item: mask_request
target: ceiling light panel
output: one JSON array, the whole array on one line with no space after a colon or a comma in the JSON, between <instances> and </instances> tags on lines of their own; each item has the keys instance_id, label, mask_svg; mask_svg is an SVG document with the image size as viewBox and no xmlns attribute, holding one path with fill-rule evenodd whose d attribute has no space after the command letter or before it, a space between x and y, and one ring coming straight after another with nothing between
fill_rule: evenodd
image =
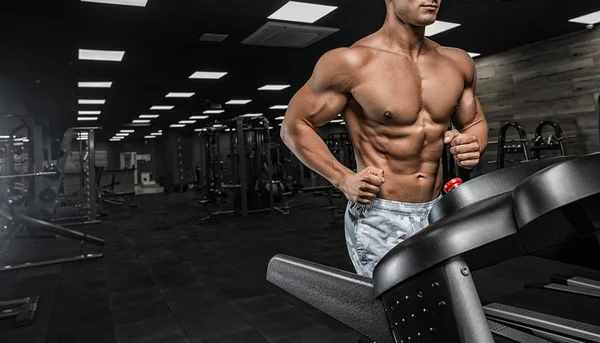
<instances>
[{"instance_id":1,"label":"ceiling light panel","mask_svg":"<svg viewBox=\"0 0 600 343\"><path fill-rule=\"evenodd\" d=\"M202 120L207 119L210 117L208 116L192 116L188 119L195 120Z\"/></svg>"},{"instance_id":2,"label":"ceiling light panel","mask_svg":"<svg viewBox=\"0 0 600 343\"><path fill-rule=\"evenodd\" d=\"M226 72L212 72L198 71L194 73L188 78L193 79L209 79L214 80L219 79L226 75L228 73Z\"/></svg>"},{"instance_id":3,"label":"ceiling light panel","mask_svg":"<svg viewBox=\"0 0 600 343\"><path fill-rule=\"evenodd\" d=\"M429 37L433 36L438 34L455 28L460 26L461 24L442 21L437 20L439 21L436 21L432 24L426 27L425 31L425 35Z\"/></svg>"},{"instance_id":4,"label":"ceiling light panel","mask_svg":"<svg viewBox=\"0 0 600 343\"><path fill-rule=\"evenodd\" d=\"M139 116L139 119L155 119L160 117L160 115L154 114L144 114Z\"/></svg>"},{"instance_id":5,"label":"ceiling light panel","mask_svg":"<svg viewBox=\"0 0 600 343\"><path fill-rule=\"evenodd\" d=\"M100 115L101 113L101 111L78 111L78 114L81 115Z\"/></svg>"},{"instance_id":6,"label":"ceiling light panel","mask_svg":"<svg viewBox=\"0 0 600 343\"><path fill-rule=\"evenodd\" d=\"M280 91L290 87L290 85L265 85L265 86L258 88L258 90L269 91Z\"/></svg>"},{"instance_id":7,"label":"ceiling light panel","mask_svg":"<svg viewBox=\"0 0 600 343\"><path fill-rule=\"evenodd\" d=\"M79 49L79 59L82 60L105 61L121 62L124 56L125 52L123 51L99 50Z\"/></svg>"},{"instance_id":8,"label":"ceiling light panel","mask_svg":"<svg viewBox=\"0 0 600 343\"><path fill-rule=\"evenodd\" d=\"M231 100L225 103L225 104L230 105L244 105L249 103L253 100L245 100L239 99L237 100Z\"/></svg>"},{"instance_id":9,"label":"ceiling light panel","mask_svg":"<svg viewBox=\"0 0 600 343\"><path fill-rule=\"evenodd\" d=\"M600 23L600 11L599 11L588 14L575 18L569 20L569 22L584 24L589 25L594 25Z\"/></svg>"},{"instance_id":10,"label":"ceiling light panel","mask_svg":"<svg viewBox=\"0 0 600 343\"><path fill-rule=\"evenodd\" d=\"M98 119L98 117L78 117L77 120L80 121L97 121Z\"/></svg>"},{"instance_id":11,"label":"ceiling light panel","mask_svg":"<svg viewBox=\"0 0 600 343\"><path fill-rule=\"evenodd\" d=\"M148 0L81 0L82 2L95 3L104 4L119 5L124 6L145 7L147 4Z\"/></svg>"},{"instance_id":12,"label":"ceiling light panel","mask_svg":"<svg viewBox=\"0 0 600 343\"><path fill-rule=\"evenodd\" d=\"M207 114L220 114L226 112L223 110L206 110L202 113Z\"/></svg>"},{"instance_id":13,"label":"ceiling light panel","mask_svg":"<svg viewBox=\"0 0 600 343\"><path fill-rule=\"evenodd\" d=\"M330 6L315 4L292 1L288 1L285 5L268 17L268 19L282 20L287 21L309 23L313 23L337 9L337 6Z\"/></svg>"},{"instance_id":14,"label":"ceiling light panel","mask_svg":"<svg viewBox=\"0 0 600 343\"><path fill-rule=\"evenodd\" d=\"M106 101L107 100L99 99L79 99L78 102L78 104L83 105L104 105Z\"/></svg>"},{"instance_id":15,"label":"ceiling light panel","mask_svg":"<svg viewBox=\"0 0 600 343\"><path fill-rule=\"evenodd\" d=\"M171 92L166 95L167 98L190 98L196 94L192 92L185 93L187 92Z\"/></svg>"},{"instance_id":16,"label":"ceiling light panel","mask_svg":"<svg viewBox=\"0 0 600 343\"><path fill-rule=\"evenodd\" d=\"M284 110L288 108L288 105L276 105L271 107L270 108L270 109L275 110Z\"/></svg>"},{"instance_id":17,"label":"ceiling light panel","mask_svg":"<svg viewBox=\"0 0 600 343\"><path fill-rule=\"evenodd\" d=\"M111 88L112 84L112 82L78 82L78 87L81 88Z\"/></svg>"},{"instance_id":18,"label":"ceiling light panel","mask_svg":"<svg viewBox=\"0 0 600 343\"><path fill-rule=\"evenodd\" d=\"M150 110L171 110L175 107L170 105L166 106L160 105L155 105L150 108Z\"/></svg>"}]
</instances>

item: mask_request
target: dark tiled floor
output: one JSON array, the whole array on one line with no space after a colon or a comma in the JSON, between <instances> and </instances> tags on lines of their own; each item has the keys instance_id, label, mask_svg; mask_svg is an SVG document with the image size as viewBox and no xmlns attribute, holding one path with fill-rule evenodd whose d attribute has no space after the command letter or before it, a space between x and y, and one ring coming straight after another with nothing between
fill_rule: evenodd
<instances>
[{"instance_id":1,"label":"dark tiled floor","mask_svg":"<svg viewBox=\"0 0 600 343\"><path fill-rule=\"evenodd\" d=\"M341 222L330 226L328 213L315 205L326 206L326 199L309 195L297 201L291 215L285 216L277 213L202 222L203 214L190 193L139 197L140 208L135 209L124 207L108 208L109 215L100 225L81 228L85 232L102 237L106 242L101 259L0 274L1 291L4 299L36 293L41 296L39 315L34 325L18 329L11 328L11 320L0 320L0 342L103 342L169 342L236 343L357 342L359 336L347 327L276 288L264 280L269 259L276 254L286 254L347 270L352 270L346 251ZM77 253L77 242L46 240L22 240L12 245L6 259L12 261Z\"/></svg>"}]
</instances>

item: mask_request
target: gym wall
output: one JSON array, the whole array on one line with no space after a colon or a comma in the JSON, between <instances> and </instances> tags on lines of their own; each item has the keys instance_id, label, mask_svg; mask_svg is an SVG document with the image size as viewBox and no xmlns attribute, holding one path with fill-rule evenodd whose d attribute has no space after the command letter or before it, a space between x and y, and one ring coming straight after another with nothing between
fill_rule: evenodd
<instances>
[{"instance_id":1,"label":"gym wall","mask_svg":"<svg viewBox=\"0 0 600 343\"><path fill-rule=\"evenodd\" d=\"M138 154L151 154L151 161L138 161L138 180L141 180L141 173L148 172L153 173L156 181L159 181L161 176L163 176L163 148L160 142L141 140L128 140L130 141L116 142L112 142L109 144L103 142L96 142L97 147L96 150L104 150L108 151L108 169L120 169L120 154L123 152L135 152ZM102 143L106 144L106 146L102 145Z\"/></svg>"},{"instance_id":2,"label":"gym wall","mask_svg":"<svg viewBox=\"0 0 600 343\"><path fill-rule=\"evenodd\" d=\"M598 120L596 110L596 102L600 92L600 29L594 29L537 43L499 54L476 59L478 74L478 85L477 92L490 126L490 140L496 140L500 126L509 121L519 122L527 131L529 139L533 138L535 126L542 120L552 120L560 123L566 136L575 135L576 138L567 140L568 152L572 154L585 154L599 151L598 132ZM494 165L486 165L484 161L496 159L496 145L491 145L483 156L480 173L495 169Z\"/></svg>"}]
</instances>

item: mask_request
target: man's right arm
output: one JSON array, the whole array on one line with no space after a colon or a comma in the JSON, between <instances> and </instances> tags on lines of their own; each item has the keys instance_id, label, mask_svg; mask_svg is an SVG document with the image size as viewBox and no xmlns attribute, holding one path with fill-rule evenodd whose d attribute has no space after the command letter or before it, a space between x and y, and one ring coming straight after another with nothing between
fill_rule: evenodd
<instances>
[{"instance_id":1,"label":"man's right arm","mask_svg":"<svg viewBox=\"0 0 600 343\"><path fill-rule=\"evenodd\" d=\"M354 173L339 162L330 151L326 144L317 134L316 128L325 125L340 114L347 104L347 94L353 83L350 65L356 57L346 48L340 48L329 52L322 56L315 67L312 75L308 82L296 93L290 102L281 129L281 137L283 141L301 162L322 176L338 188L346 176Z\"/></svg>"}]
</instances>

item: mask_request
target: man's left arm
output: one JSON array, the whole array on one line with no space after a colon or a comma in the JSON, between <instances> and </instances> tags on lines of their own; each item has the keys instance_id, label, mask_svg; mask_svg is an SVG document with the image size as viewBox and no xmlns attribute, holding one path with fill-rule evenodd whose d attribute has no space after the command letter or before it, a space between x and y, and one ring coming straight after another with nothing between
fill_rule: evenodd
<instances>
[{"instance_id":1,"label":"man's left arm","mask_svg":"<svg viewBox=\"0 0 600 343\"><path fill-rule=\"evenodd\" d=\"M481 154L485 151L488 143L488 125L480 103L475 94L477 78L475 64L469 56L468 58L462 58L459 64L465 72L465 86L461 98L451 119L455 129L446 133L445 143L450 144L450 151L454 156L459 166L470 169L476 166L479 162Z\"/></svg>"}]
</instances>

